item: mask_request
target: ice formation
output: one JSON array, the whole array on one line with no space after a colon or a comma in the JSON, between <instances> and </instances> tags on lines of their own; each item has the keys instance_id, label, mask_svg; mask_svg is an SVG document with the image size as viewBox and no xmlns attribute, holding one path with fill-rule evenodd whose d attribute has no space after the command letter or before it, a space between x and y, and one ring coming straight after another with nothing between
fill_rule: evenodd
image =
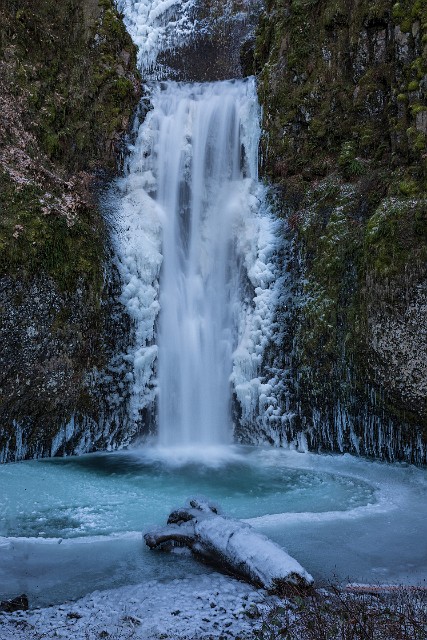
<instances>
[{"instance_id":1,"label":"ice formation","mask_svg":"<svg viewBox=\"0 0 427 640\"><path fill-rule=\"evenodd\" d=\"M159 53L183 44L191 38L194 32L193 10L197 0L118 0L117 6L124 14L124 20L133 40L138 47L138 58L140 66L146 73L154 67Z\"/></svg>"},{"instance_id":2,"label":"ice formation","mask_svg":"<svg viewBox=\"0 0 427 640\"><path fill-rule=\"evenodd\" d=\"M257 180L259 113L254 78L201 84L183 84L170 81L155 85L151 90L151 109L140 126L128 163L127 175L120 181L121 207L115 226L116 249L123 283L122 299L135 325L134 347L125 357L132 362L132 413L136 421L142 408L153 405L158 392L159 422L159 441L162 446L215 445L229 442L232 434L230 403L232 387L242 408L242 420L247 422L255 419L261 386L259 375L264 350L270 336L276 301L278 222L273 220L266 202L266 189Z\"/></svg>"}]
</instances>

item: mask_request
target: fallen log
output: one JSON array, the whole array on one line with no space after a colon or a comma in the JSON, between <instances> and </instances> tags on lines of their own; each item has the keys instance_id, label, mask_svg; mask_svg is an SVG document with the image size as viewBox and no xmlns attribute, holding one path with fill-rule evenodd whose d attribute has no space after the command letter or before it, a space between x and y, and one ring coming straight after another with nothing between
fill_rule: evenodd
<instances>
[{"instance_id":1,"label":"fallen log","mask_svg":"<svg viewBox=\"0 0 427 640\"><path fill-rule=\"evenodd\" d=\"M220 515L217 508L205 500L193 498L189 500L186 507L172 512L168 518L167 525L144 534L145 543L152 549L171 551L175 547L187 547L197 559L210 563L218 568L274 593L282 593L289 586L305 589L313 585L313 579L298 562L265 536L257 532L248 524Z\"/></svg>"}]
</instances>

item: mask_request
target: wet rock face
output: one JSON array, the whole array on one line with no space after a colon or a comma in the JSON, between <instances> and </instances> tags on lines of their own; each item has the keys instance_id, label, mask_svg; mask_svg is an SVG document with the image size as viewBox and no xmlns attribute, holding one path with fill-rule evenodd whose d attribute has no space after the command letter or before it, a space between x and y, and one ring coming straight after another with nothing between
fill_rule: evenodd
<instances>
[{"instance_id":1,"label":"wet rock face","mask_svg":"<svg viewBox=\"0 0 427 640\"><path fill-rule=\"evenodd\" d=\"M427 460L427 414L425 310L427 239L426 87L427 59L426 37L427 9L419 3L403 2L298 2L269 0L258 30L254 61L259 74L259 94L263 107L264 140L262 146L263 171L277 186L277 209L288 225L293 251L287 267L292 276L294 302L289 309L289 321L283 332L283 351L291 350L291 357L274 350L266 366L279 366L291 373L282 405L291 407L292 419L283 426L272 424L272 439L298 440L298 433L303 432L311 448L355 452L390 459L404 459L425 464Z\"/></svg>"},{"instance_id":2,"label":"wet rock face","mask_svg":"<svg viewBox=\"0 0 427 640\"><path fill-rule=\"evenodd\" d=\"M121 372L116 370L116 354L125 351L130 322L118 303L112 302L119 292L118 278L110 266L110 277L106 282L104 301L91 299L83 285L70 294L59 291L53 279L41 276L28 283L6 277L0 280L0 341L2 345L0 357L0 460L4 462L47 455L79 453L100 448L112 447L128 442L134 433L135 426L128 423L126 390L123 380L126 374L125 367L121 361Z\"/></svg>"},{"instance_id":3,"label":"wet rock face","mask_svg":"<svg viewBox=\"0 0 427 640\"><path fill-rule=\"evenodd\" d=\"M196 38L194 42L173 52L165 53L159 56L159 62L163 64L169 69L173 69L173 76L178 80L184 80L188 82L207 82L242 77L240 61L231 45L231 41L227 38L222 46L212 35L205 38Z\"/></svg>"},{"instance_id":4,"label":"wet rock face","mask_svg":"<svg viewBox=\"0 0 427 640\"><path fill-rule=\"evenodd\" d=\"M41 455L90 450L128 441L125 413L126 393L119 393L123 372L112 378L109 366L114 367L115 350L125 349L123 335L130 325L116 299L119 292L118 279L108 261L108 233L98 203L97 193L115 173L122 139L141 93L139 74L136 69L136 51L112 0L77 0L69 4L42 0L36 4L28 0L5 0L0 7L0 104L2 115L0 138L0 460L6 461Z\"/></svg>"},{"instance_id":5,"label":"wet rock face","mask_svg":"<svg viewBox=\"0 0 427 640\"><path fill-rule=\"evenodd\" d=\"M261 0L230 0L224 1L210 0L195 2L194 15L195 28L191 38L186 44L174 50L165 52L160 55L158 61L163 66L169 78L190 82L206 82L236 78L240 78L254 73L254 68L246 65L242 59L242 49L245 43L253 44L255 29L261 9Z\"/></svg>"},{"instance_id":6,"label":"wet rock face","mask_svg":"<svg viewBox=\"0 0 427 640\"><path fill-rule=\"evenodd\" d=\"M379 295L376 301L371 301L368 310L368 330L367 341L379 383L395 401L404 403L414 414L418 414L423 420L427 418L427 279L413 284L407 292L407 298L398 301L392 306L383 303L385 295Z\"/></svg>"},{"instance_id":7,"label":"wet rock face","mask_svg":"<svg viewBox=\"0 0 427 640\"><path fill-rule=\"evenodd\" d=\"M83 334L87 334L88 326L82 326L81 310L82 292L78 291L70 302L68 311L64 298L59 295L53 282L48 279L38 279L27 286L21 281L15 282L5 277L0 283L0 299L2 323L1 328L2 350L0 356L0 366L2 374L2 408L14 413L20 410L21 398L26 397L35 414L43 413L43 405L49 403L52 410L62 407L67 412L67 403L75 404L79 383L74 361L84 345ZM73 306L76 311L72 328L69 315ZM72 395L67 397L68 386L72 388Z\"/></svg>"}]
</instances>

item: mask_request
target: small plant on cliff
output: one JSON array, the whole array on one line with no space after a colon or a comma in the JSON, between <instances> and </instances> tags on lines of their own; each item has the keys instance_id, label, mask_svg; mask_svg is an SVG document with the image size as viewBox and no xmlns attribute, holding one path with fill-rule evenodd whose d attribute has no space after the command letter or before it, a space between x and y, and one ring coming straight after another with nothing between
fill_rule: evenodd
<instances>
[{"instance_id":1,"label":"small plant on cliff","mask_svg":"<svg viewBox=\"0 0 427 640\"><path fill-rule=\"evenodd\" d=\"M362 175L365 171L365 167L361 160L356 157L356 148L354 142L344 142L342 146L340 154L338 158L338 164L344 177L349 180Z\"/></svg>"}]
</instances>

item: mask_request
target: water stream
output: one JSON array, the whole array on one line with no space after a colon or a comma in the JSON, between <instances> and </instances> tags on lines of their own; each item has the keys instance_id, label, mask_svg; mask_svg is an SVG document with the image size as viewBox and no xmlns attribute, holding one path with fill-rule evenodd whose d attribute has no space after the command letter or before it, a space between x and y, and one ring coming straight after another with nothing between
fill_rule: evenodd
<instances>
[{"instance_id":1,"label":"water stream","mask_svg":"<svg viewBox=\"0 0 427 640\"><path fill-rule=\"evenodd\" d=\"M158 441L161 446L196 447L229 443L232 439L231 398L234 391L241 406L242 420L254 420L261 386L258 376L265 346L268 342L275 308L277 278L275 260L279 241L278 226L268 208L265 187L257 181L259 117L254 78L242 80L187 84L170 81L150 86L151 109L138 127L135 144L131 146L126 175L118 182L120 198L115 229L119 266L124 284L122 300L134 321L134 345L126 356L132 365L132 413L137 421L141 410L148 406L158 405Z\"/></svg>"}]
</instances>

